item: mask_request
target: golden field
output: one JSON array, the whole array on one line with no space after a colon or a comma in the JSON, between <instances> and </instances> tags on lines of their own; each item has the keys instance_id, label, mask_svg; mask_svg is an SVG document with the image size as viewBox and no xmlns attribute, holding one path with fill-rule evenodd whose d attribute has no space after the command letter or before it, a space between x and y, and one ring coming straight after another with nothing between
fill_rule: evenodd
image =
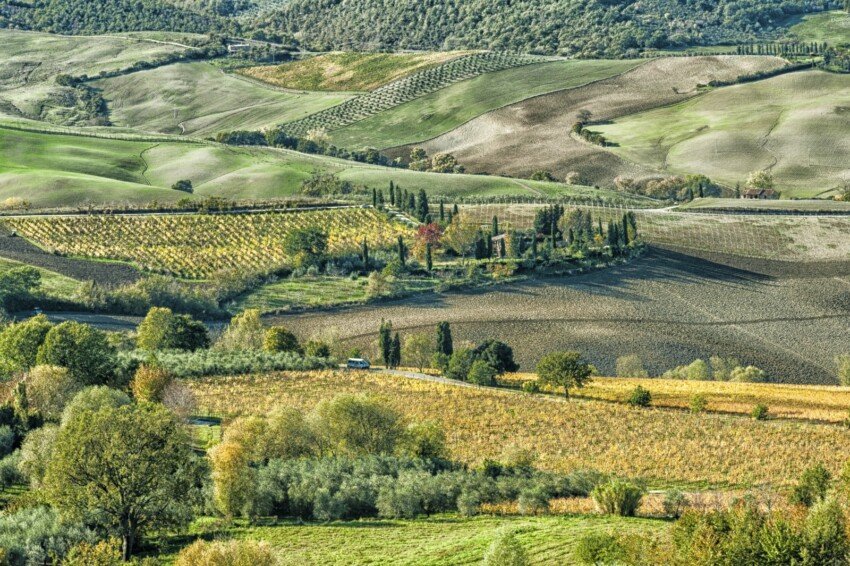
<instances>
[{"instance_id":1,"label":"golden field","mask_svg":"<svg viewBox=\"0 0 850 566\"><path fill-rule=\"evenodd\" d=\"M538 454L540 467L562 471L585 468L648 480L653 485L685 484L717 487L787 486L794 482L804 469L819 461L836 474L850 454L850 433L842 426L785 420L755 421L745 417L710 413L695 414L658 408L636 409L623 404L583 399L566 400L551 395L530 395L508 390L471 388L366 372L325 371L317 372L285 372L251 376L203 379L188 382L197 397L200 410L225 417L263 413L284 405L308 410L321 400L343 393L378 395L413 421L433 420L442 423L454 458L475 465L487 458L499 458L508 445L533 449Z\"/></svg>"}]
</instances>

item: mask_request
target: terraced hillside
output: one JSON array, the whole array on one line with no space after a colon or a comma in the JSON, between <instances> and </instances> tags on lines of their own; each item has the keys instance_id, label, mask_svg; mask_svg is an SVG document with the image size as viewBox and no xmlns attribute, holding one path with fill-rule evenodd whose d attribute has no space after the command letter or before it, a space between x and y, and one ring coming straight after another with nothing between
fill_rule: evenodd
<instances>
[{"instance_id":1,"label":"terraced hillside","mask_svg":"<svg viewBox=\"0 0 850 566\"><path fill-rule=\"evenodd\" d=\"M826 196L834 189L845 186L850 173L850 76L820 71L805 71L715 90L681 103L619 118L612 124L594 128L617 144L611 151L630 161L670 173L698 172L731 186L744 181L751 170L769 169L777 180L777 186L785 197Z\"/></svg>"},{"instance_id":2,"label":"terraced hillside","mask_svg":"<svg viewBox=\"0 0 850 566\"><path fill-rule=\"evenodd\" d=\"M298 194L303 182L316 170L331 172L352 183L384 188L392 180L413 191L425 190L432 195L445 195L451 197L501 195L536 197L543 195L559 195L585 199L599 198L642 206L654 206L654 201L604 190L538 181L525 181L476 175L449 175L367 165L349 161L266 148L238 148L197 141L183 141L173 136L141 136L136 133L101 132L88 134L75 129L64 129L62 134L6 128L0 124L0 203L10 198L25 199L34 207L63 207L175 202L183 198L219 197L264 200ZM184 179L193 181L193 195L171 189L172 184ZM41 128L36 122L6 121L18 128Z\"/></svg>"},{"instance_id":3,"label":"terraced hillside","mask_svg":"<svg viewBox=\"0 0 850 566\"><path fill-rule=\"evenodd\" d=\"M55 78L60 74L97 76L100 72L112 71L125 68L138 61L150 60L185 49L173 44L113 36L73 37L0 29L0 114L23 116L59 123L65 123L74 119L74 106L67 101L69 97L73 100L73 89L56 85Z\"/></svg>"},{"instance_id":4,"label":"terraced hillside","mask_svg":"<svg viewBox=\"0 0 850 566\"><path fill-rule=\"evenodd\" d=\"M386 304L331 313L316 313L282 317L278 320L309 336L333 330L340 337L370 348L381 319L392 320L394 329L404 333L432 328L438 321L449 320L456 340L480 341L494 337L511 344L524 372L532 370L542 355L558 349L582 351L604 374L613 374L616 357L639 352L652 374L715 355L736 357L741 363L762 366L774 380L789 383L836 383L834 357L849 350L850 344L844 338L850 317L850 281L847 261L802 265L796 271L788 264L742 260L733 267L667 251L655 251L625 266L559 280L539 280L502 286L495 290L420 297Z\"/></svg>"},{"instance_id":5,"label":"terraced hillside","mask_svg":"<svg viewBox=\"0 0 850 566\"><path fill-rule=\"evenodd\" d=\"M290 134L303 135L311 130L320 129L331 131L428 94L457 82L475 77L481 74L545 61L546 58L527 55L515 55L499 52L474 53L473 54L451 60L441 65L416 73L334 107L301 120L291 122L285 127Z\"/></svg>"},{"instance_id":6,"label":"terraced hillside","mask_svg":"<svg viewBox=\"0 0 850 566\"><path fill-rule=\"evenodd\" d=\"M194 62L176 64L93 82L108 102L111 121L115 124L145 131L202 136L213 136L220 131L263 129L285 121L296 120L336 105L350 98L350 94L329 92L325 93L314 92L308 93L284 92L263 86L223 72L208 63Z\"/></svg>"},{"instance_id":7,"label":"terraced hillside","mask_svg":"<svg viewBox=\"0 0 850 566\"><path fill-rule=\"evenodd\" d=\"M651 60L623 74L585 86L528 99L482 115L453 130L422 145L429 153L450 152L471 171L527 177L536 170L547 170L561 178L571 171L578 171L586 180L610 187L615 176L641 177L652 174L652 168L633 164L602 148L570 138L569 132L582 110L589 112L591 121L603 121L684 100L698 95L710 80L731 80L741 75L783 67L786 61L773 57L702 56Z\"/></svg>"}]
</instances>

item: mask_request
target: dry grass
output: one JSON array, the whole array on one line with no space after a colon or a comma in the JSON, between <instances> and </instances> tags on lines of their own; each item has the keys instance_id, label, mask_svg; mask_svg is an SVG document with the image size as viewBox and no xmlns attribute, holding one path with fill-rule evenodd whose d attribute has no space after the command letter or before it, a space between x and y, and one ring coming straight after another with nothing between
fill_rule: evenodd
<instances>
[{"instance_id":1,"label":"dry grass","mask_svg":"<svg viewBox=\"0 0 850 566\"><path fill-rule=\"evenodd\" d=\"M228 417L266 412L281 405L309 409L319 401L342 393L378 395L414 421L433 420L443 423L454 458L476 465L486 458L499 458L506 446L513 445L536 450L542 468L565 471L587 467L631 477L642 477L656 484L684 483L721 486L788 485L814 462L823 462L832 472L838 472L850 451L850 435L839 426L785 421L755 421L745 418L712 414L694 414L657 409L633 409L623 405L583 400L566 401L550 396L528 395L510 391L466 388L365 372L328 371L304 373L287 372L256 376L207 379L189 382L203 410Z\"/></svg>"},{"instance_id":2,"label":"dry grass","mask_svg":"<svg viewBox=\"0 0 850 566\"><path fill-rule=\"evenodd\" d=\"M240 74L280 87L295 90L322 91L369 91L416 71L432 67L465 54L466 52L398 53L369 53L339 52L326 54L281 65L252 67L241 70Z\"/></svg>"},{"instance_id":3,"label":"dry grass","mask_svg":"<svg viewBox=\"0 0 850 566\"><path fill-rule=\"evenodd\" d=\"M841 424L847 418L850 407L850 387L801 385L672 380L649 378L595 378L585 388L573 392L574 396L589 399L620 402L625 400L635 387L642 386L651 392L653 406L670 408L689 409L691 400L695 394L703 396L707 402L706 411L748 415L756 404L768 405L771 416L788 419L811 420ZM520 373L505 375L501 383L518 387L522 382L537 378L533 373Z\"/></svg>"}]
</instances>

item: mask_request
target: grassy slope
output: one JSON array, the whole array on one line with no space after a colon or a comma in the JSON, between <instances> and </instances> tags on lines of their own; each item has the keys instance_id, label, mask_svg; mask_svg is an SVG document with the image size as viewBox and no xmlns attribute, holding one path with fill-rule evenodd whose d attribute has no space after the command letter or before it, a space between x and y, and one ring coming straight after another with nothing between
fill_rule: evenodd
<instances>
[{"instance_id":1,"label":"grassy slope","mask_svg":"<svg viewBox=\"0 0 850 566\"><path fill-rule=\"evenodd\" d=\"M290 195L299 191L301 182L317 169L335 172L345 179L384 188L392 179L410 190L426 189L429 193L462 196L561 194L617 196L614 192L542 182L518 181L497 177L434 174L364 165L336 159L265 148L236 148L198 142L158 141L133 141L102 139L95 137L25 132L0 127L0 199L23 195L37 207L150 202L173 202L187 195L169 188L179 179L192 179L196 196L220 196L238 199L266 199Z\"/></svg>"},{"instance_id":2,"label":"grassy slope","mask_svg":"<svg viewBox=\"0 0 850 566\"><path fill-rule=\"evenodd\" d=\"M850 14L844 11L836 10L836 11L816 13L803 16L800 21L789 29L789 34L802 41L809 41L826 42L833 45L850 42Z\"/></svg>"},{"instance_id":3,"label":"grassy slope","mask_svg":"<svg viewBox=\"0 0 850 566\"><path fill-rule=\"evenodd\" d=\"M636 65L637 61L571 60L530 65L482 75L459 83L330 133L332 141L342 147L359 147L366 146L383 148L408 144L438 136L477 116L506 105L537 95L578 86L628 70Z\"/></svg>"},{"instance_id":4,"label":"grassy slope","mask_svg":"<svg viewBox=\"0 0 850 566\"><path fill-rule=\"evenodd\" d=\"M123 68L138 60L149 60L161 55L182 50L177 46L126 38L100 36L88 37L80 36L70 37L0 29L0 103L5 99L23 114L37 116L45 113L45 105L50 107L49 98L62 90L53 83L56 75L62 73L76 75L87 74L92 77L100 72Z\"/></svg>"},{"instance_id":5,"label":"grassy slope","mask_svg":"<svg viewBox=\"0 0 850 566\"><path fill-rule=\"evenodd\" d=\"M768 168L772 170L785 197L809 197L823 194L843 184L850 170L850 76L814 71L807 71L711 91L692 100L619 119L610 125L595 128L620 145L612 151L631 160L675 173L698 172L730 185L745 181L749 171Z\"/></svg>"},{"instance_id":6,"label":"grassy slope","mask_svg":"<svg viewBox=\"0 0 850 566\"><path fill-rule=\"evenodd\" d=\"M716 485L742 485L753 481L786 486L806 467L819 460L835 473L845 462L850 440L843 427L783 421L755 422L747 418L656 409L636 409L620 404L582 400L564 401L562 397L523 394L515 391L464 388L454 385L424 382L403 377L362 372L329 371L306 373L285 372L260 376L205 379L188 381L201 409L224 415L264 413L274 408L287 405L309 410L319 401L342 393L378 395L413 421L434 420L443 424L454 459L478 465L486 458L498 458L509 445L535 450L542 468L566 471L584 467L631 477L644 477L659 486L682 482Z\"/></svg>"},{"instance_id":7,"label":"grassy slope","mask_svg":"<svg viewBox=\"0 0 850 566\"><path fill-rule=\"evenodd\" d=\"M102 90L104 96L109 102L111 120L116 124L151 131L179 134L185 129L185 133L201 136L213 135L218 132L239 129L258 129L301 118L346 100L350 95L338 93L290 93L277 91L224 73L208 63L194 62L176 64L95 82L94 86Z\"/></svg>"},{"instance_id":8,"label":"grassy slope","mask_svg":"<svg viewBox=\"0 0 850 566\"><path fill-rule=\"evenodd\" d=\"M486 113L422 145L428 153L451 152L471 171L527 177L537 170L548 170L560 179L573 170L593 184L612 187L614 178L619 175L636 178L648 176L655 172L629 162L602 148L573 139L568 133L583 111L590 111L592 121L598 122L681 101L699 94L700 86L714 79L733 79L739 75L783 66L786 61L772 57L740 57L723 56L661 58L648 61L625 73L587 85L535 97Z\"/></svg>"},{"instance_id":9,"label":"grassy slope","mask_svg":"<svg viewBox=\"0 0 850 566\"><path fill-rule=\"evenodd\" d=\"M669 526L669 522L647 519L630 519L594 516L550 517L491 517L460 518L449 514L435 517L412 520L366 520L297 527L292 522L270 527L249 527L236 529L233 533L237 538L268 541L277 551L282 565L322 564L327 565L367 564L432 566L441 565L466 565L479 564L488 547L501 528L517 532L517 540L527 551L530 564L574 564L573 553L577 541L589 533L607 533L619 535L663 536Z\"/></svg>"},{"instance_id":10,"label":"grassy slope","mask_svg":"<svg viewBox=\"0 0 850 566\"><path fill-rule=\"evenodd\" d=\"M714 198L699 198L679 206L680 209L690 210L713 209L739 209L745 211L749 209L788 210L809 211L838 211L850 213L850 203L832 200L821 199L813 200L762 200Z\"/></svg>"},{"instance_id":11,"label":"grassy slope","mask_svg":"<svg viewBox=\"0 0 850 566\"><path fill-rule=\"evenodd\" d=\"M275 66L252 67L240 70L240 74L288 89L314 91L369 91L414 72L429 68L464 54L465 52L403 53L374 53L336 52Z\"/></svg>"},{"instance_id":12,"label":"grassy slope","mask_svg":"<svg viewBox=\"0 0 850 566\"><path fill-rule=\"evenodd\" d=\"M47 297L67 300L71 299L80 288L82 284L78 281L69 277L41 268L36 268L39 272L41 276L41 290ZM7 272L11 269L24 266L25 264L15 261L6 259L0 259L0 274Z\"/></svg>"}]
</instances>

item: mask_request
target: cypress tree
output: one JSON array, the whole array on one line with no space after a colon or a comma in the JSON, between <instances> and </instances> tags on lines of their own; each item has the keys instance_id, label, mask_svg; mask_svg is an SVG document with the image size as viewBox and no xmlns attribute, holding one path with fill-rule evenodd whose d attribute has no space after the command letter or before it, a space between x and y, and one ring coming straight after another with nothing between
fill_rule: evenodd
<instances>
[{"instance_id":1,"label":"cypress tree","mask_svg":"<svg viewBox=\"0 0 850 566\"><path fill-rule=\"evenodd\" d=\"M378 204L378 208L383 209L385 204L384 195L383 196L383 191L379 191L378 194L377 198Z\"/></svg>"},{"instance_id":2,"label":"cypress tree","mask_svg":"<svg viewBox=\"0 0 850 566\"><path fill-rule=\"evenodd\" d=\"M532 235L531 252L533 261L535 266L538 258L538 249L537 236L536 232Z\"/></svg>"},{"instance_id":3,"label":"cypress tree","mask_svg":"<svg viewBox=\"0 0 850 566\"><path fill-rule=\"evenodd\" d=\"M453 346L453 341L449 322L444 321L437 324L437 336L436 345L438 353L450 356L454 353Z\"/></svg>"},{"instance_id":4,"label":"cypress tree","mask_svg":"<svg viewBox=\"0 0 850 566\"><path fill-rule=\"evenodd\" d=\"M602 221L600 217L598 220L598 231L597 233L601 236L603 236L604 235L603 230Z\"/></svg>"},{"instance_id":5,"label":"cypress tree","mask_svg":"<svg viewBox=\"0 0 850 566\"><path fill-rule=\"evenodd\" d=\"M418 218L422 222L424 222L430 211L430 206L428 202L427 195L424 190L420 189L417 200L416 205L416 214Z\"/></svg>"},{"instance_id":6,"label":"cypress tree","mask_svg":"<svg viewBox=\"0 0 850 566\"><path fill-rule=\"evenodd\" d=\"M395 368L400 366L402 358L401 349L401 344L400 337L398 333L396 333L392 341L391 350L391 367Z\"/></svg>"},{"instance_id":7,"label":"cypress tree","mask_svg":"<svg viewBox=\"0 0 850 566\"><path fill-rule=\"evenodd\" d=\"M409 195L408 193L407 208L408 212L415 215L417 210L416 198L414 194L410 193Z\"/></svg>"},{"instance_id":8,"label":"cypress tree","mask_svg":"<svg viewBox=\"0 0 850 566\"><path fill-rule=\"evenodd\" d=\"M394 181L390 181L389 191L390 205L395 207L396 201L395 188L393 182Z\"/></svg>"},{"instance_id":9,"label":"cypress tree","mask_svg":"<svg viewBox=\"0 0 850 566\"><path fill-rule=\"evenodd\" d=\"M500 238L499 243L499 254L500 258L504 259L506 256L506 247L505 240Z\"/></svg>"},{"instance_id":10,"label":"cypress tree","mask_svg":"<svg viewBox=\"0 0 850 566\"><path fill-rule=\"evenodd\" d=\"M447 223L450 224L452 223L454 216L452 212L453 211L448 211L447 216Z\"/></svg>"},{"instance_id":11,"label":"cypress tree","mask_svg":"<svg viewBox=\"0 0 850 566\"><path fill-rule=\"evenodd\" d=\"M485 242L486 252L486 257L491 258L493 254L493 242L491 237L482 233L482 238L486 238Z\"/></svg>"},{"instance_id":12,"label":"cypress tree","mask_svg":"<svg viewBox=\"0 0 850 566\"><path fill-rule=\"evenodd\" d=\"M568 231L568 237L567 241L569 245L572 245L575 241L575 235L572 227L570 227Z\"/></svg>"},{"instance_id":13,"label":"cypress tree","mask_svg":"<svg viewBox=\"0 0 850 566\"><path fill-rule=\"evenodd\" d=\"M406 251L402 236L398 236L397 243L398 258L402 266L404 266L406 262Z\"/></svg>"},{"instance_id":14,"label":"cypress tree","mask_svg":"<svg viewBox=\"0 0 850 566\"><path fill-rule=\"evenodd\" d=\"M392 357L392 340L391 335L392 329L392 325L391 321L385 321L382 319L379 329L379 346L384 363L387 367L391 367Z\"/></svg>"},{"instance_id":15,"label":"cypress tree","mask_svg":"<svg viewBox=\"0 0 850 566\"><path fill-rule=\"evenodd\" d=\"M629 235L629 223L627 214L624 214L622 218L622 237L624 246L628 246L630 242Z\"/></svg>"},{"instance_id":16,"label":"cypress tree","mask_svg":"<svg viewBox=\"0 0 850 566\"><path fill-rule=\"evenodd\" d=\"M499 235L499 226L498 217L494 215L492 219L492 234L490 234L494 237Z\"/></svg>"},{"instance_id":17,"label":"cypress tree","mask_svg":"<svg viewBox=\"0 0 850 566\"><path fill-rule=\"evenodd\" d=\"M374 208L378 208L378 204L377 189L373 187L372 190L372 204Z\"/></svg>"},{"instance_id":18,"label":"cypress tree","mask_svg":"<svg viewBox=\"0 0 850 566\"><path fill-rule=\"evenodd\" d=\"M365 269L368 270L369 264L369 251L367 242L365 238L364 238L362 243L361 254L362 259Z\"/></svg>"},{"instance_id":19,"label":"cypress tree","mask_svg":"<svg viewBox=\"0 0 850 566\"><path fill-rule=\"evenodd\" d=\"M454 216L457 216L459 213L459 209L457 204L454 204L453 207L452 212Z\"/></svg>"},{"instance_id":20,"label":"cypress tree","mask_svg":"<svg viewBox=\"0 0 850 566\"><path fill-rule=\"evenodd\" d=\"M426 268L428 272L431 272L433 268L432 247L432 243L427 243L425 252Z\"/></svg>"},{"instance_id":21,"label":"cypress tree","mask_svg":"<svg viewBox=\"0 0 850 566\"><path fill-rule=\"evenodd\" d=\"M445 209L443 200L441 198L439 205L439 219L441 223L445 221Z\"/></svg>"},{"instance_id":22,"label":"cypress tree","mask_svg":"<svg viewBox=\"0 0 850 566\"><path fill-rule=\"evenodd\" d=\"M554 253L554 236L549 236L547 239L547 246L549 257L552 258Z\"/></svg>"}]
</instances>

